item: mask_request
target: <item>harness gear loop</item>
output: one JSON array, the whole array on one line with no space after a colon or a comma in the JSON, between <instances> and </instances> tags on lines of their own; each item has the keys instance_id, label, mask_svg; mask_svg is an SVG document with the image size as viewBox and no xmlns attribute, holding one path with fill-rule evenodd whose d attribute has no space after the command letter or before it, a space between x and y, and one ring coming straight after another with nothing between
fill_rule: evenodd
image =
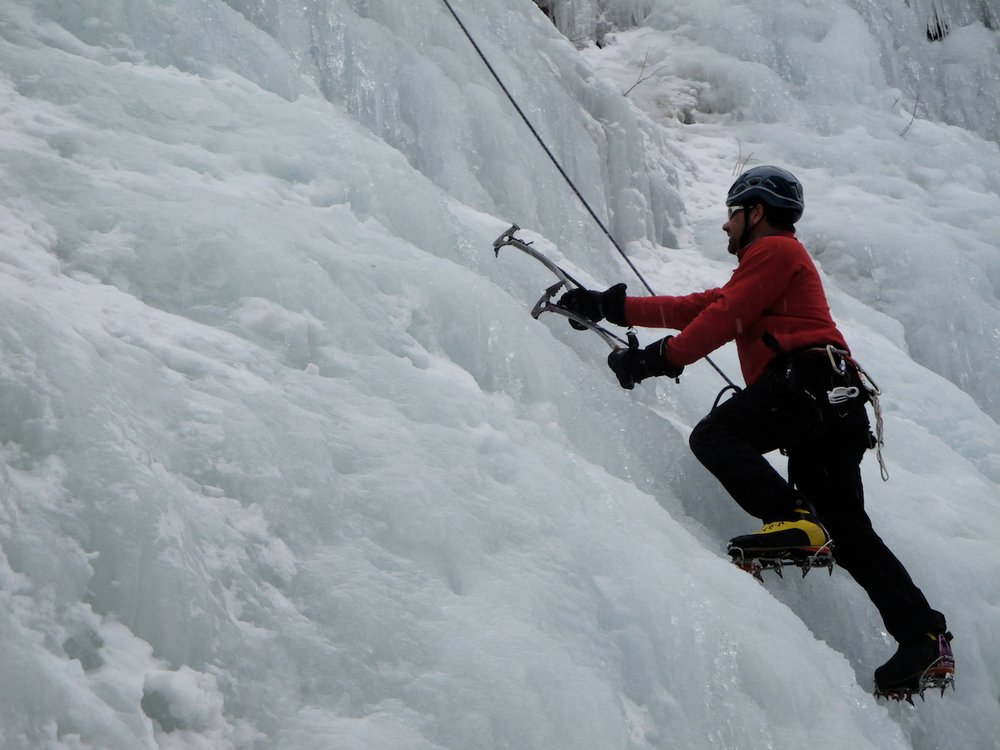
<instances>
[{"instance_id":1,"label":"harness gear loop","mask_svg":"<svg viewBox=\"0 0 1000 750\"><path fill-rule=\"evenodd\" d=\"M876 422L874 446L883 481L888 481L889 473L882 452L884 444L884 423L883 414L879 398L882 392L874 380L848 352L828 344L825 349L833 369L836 373L844 375L848 364L854 369L872 404ZM838 387L828 391L828 398L831 404L842 403L861 394L857 387Z\"/></svg>"}]
</instances>

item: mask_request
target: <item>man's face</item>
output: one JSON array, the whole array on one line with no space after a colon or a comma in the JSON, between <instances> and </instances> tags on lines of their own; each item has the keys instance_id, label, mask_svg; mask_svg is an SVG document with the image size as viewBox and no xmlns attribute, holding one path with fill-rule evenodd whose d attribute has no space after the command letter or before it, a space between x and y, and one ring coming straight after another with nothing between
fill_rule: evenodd
<instances>
[{"instance_id":1,"label":"man's face","mask_svg":"<svg viewBox=\"0 0 1000 750\"><path fill-rule=\"evenodd\" d=\"M745 216L746 212L743 206L732 206L728 208L728 219L723 225L723 230L728 234L728 252L733 255L737 255L740 249L739 242L745 227Z\"/></svg>"}]
</instances>

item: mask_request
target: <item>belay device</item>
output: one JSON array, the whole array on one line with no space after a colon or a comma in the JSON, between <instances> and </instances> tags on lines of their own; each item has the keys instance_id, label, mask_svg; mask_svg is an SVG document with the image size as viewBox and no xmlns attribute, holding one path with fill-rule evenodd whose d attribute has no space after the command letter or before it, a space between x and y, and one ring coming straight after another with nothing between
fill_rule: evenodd
<instances>
[{"instance_id":1,"label":"belay device","mask_svg":"<svg viewBox=\"0 0 1000 750\"><path fill-rule=\"evenodd\" d=\"M548 287L531 310L532 317L536 319L544 312L554 313L568 318L577 328L591 330L601 337L613 350L638 347L638 338L632 330L628 331L626 340L597 324L553 302L552 298L563 289L584 288L573 277L529 243L516 237L515 233L521 229L515 223L493 242L494 253L498 258L500 249L508 245L518 249L539 261L559 279L556 283Z\"/></svg>"}]
</instances>

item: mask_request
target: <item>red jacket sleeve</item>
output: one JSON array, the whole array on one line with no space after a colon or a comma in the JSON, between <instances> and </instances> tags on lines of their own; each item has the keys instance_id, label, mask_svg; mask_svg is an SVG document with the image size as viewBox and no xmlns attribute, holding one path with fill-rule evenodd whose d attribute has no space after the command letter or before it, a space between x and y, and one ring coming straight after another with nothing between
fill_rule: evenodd
<instances>
[{"instance_id":1,"label":"red jacket sleeve","mask_svg":"<svg viewBox=\"0 0 1000 750\"><path fill-rule=\"evenodd\" d=\"M678 335L671 339L666 349L667 358L675 364L686 365L695 362L754 326L765 311L777 302L800 267L786 245L771 246L763 245L746 253L728 283L720 290L716 299L707 307Z\"/></svg>"},{"instance_id":2,"label":"red jacket sleeve","mask_svg":"<svg viewBox=\"0 0 1000 750\"><path fill-rule=\"evenodd\" d=\"M680 296L626 297L624 311L626 320L630 325L655 328L667 328L679 330L691 323L704 309L714 302L721 290L713 289L703 292Z\"/></svg>"},{"instance_id":3,"label":"red jacket sleeve","mask_svg":"<svg viewBox=\"0 0 1000 750\"><path fill-rule=\"evenodd\" d=\"M805 249L792 233L779 233L760 238L745 248L729 282L722 287L691 295L638 298L627 297L624 306L625 320L630 324L648 327L671 328L681 331L669 340L665 348L665 356L672 365L689 365L735 338L744 379L749 384L761 378L777 354L805 347L831 344L846 349L847 344L832 318L820 277Z\"/></svg>"}]
</instances>

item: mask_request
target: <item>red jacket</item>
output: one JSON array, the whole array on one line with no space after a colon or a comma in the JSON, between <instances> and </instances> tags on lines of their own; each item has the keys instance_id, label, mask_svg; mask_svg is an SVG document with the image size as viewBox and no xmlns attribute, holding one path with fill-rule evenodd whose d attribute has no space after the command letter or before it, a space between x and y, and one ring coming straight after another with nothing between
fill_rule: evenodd
<instances>
[{"instance_id":1,"label":"red jacket","mask_svg":"<svg viewBox=\"0 0 1000 750\"><path fill-rule=\"evenodd\" d=\"M684 296L626 297L624 312L629 325L678 329L680 333L669 340L665 350L667 358L674 365L688 365L702 358L724 344L735 339L743 376L747 385L758 381L777 354L807 346L832 344L847 350L846 342L833 321L821 282L813 262L792 232L782 232L755 240L740 252L738 264L729 282L723 287Z\"/></svg>"}]
</instances>

